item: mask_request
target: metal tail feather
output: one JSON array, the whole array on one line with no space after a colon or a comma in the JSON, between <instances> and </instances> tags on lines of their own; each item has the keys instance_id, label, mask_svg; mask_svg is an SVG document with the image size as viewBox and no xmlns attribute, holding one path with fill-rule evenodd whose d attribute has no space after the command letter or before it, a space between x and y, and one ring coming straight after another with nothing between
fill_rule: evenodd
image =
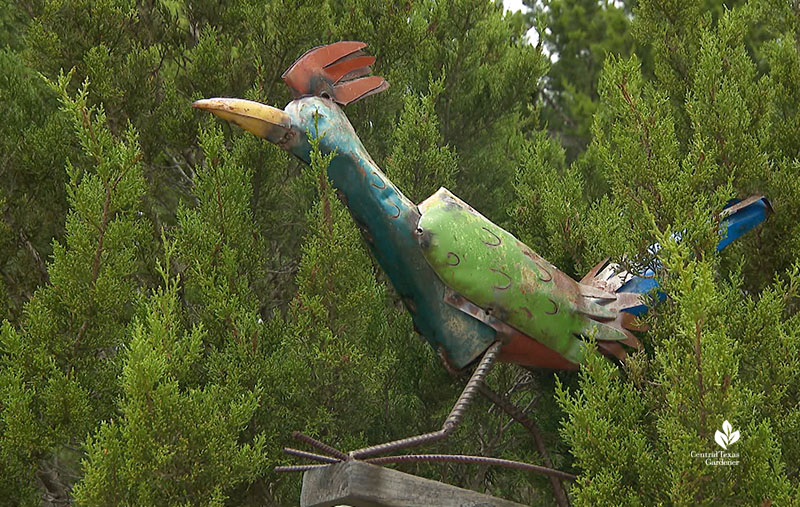
<instances>
[{"instance_id":1,"label":"metal tail feather","mask_svg":"<svg viewBox=\"0 0 800 507\"><path fill-rule=\"evenodd\" d=\"M768 199L760 195L756 195L744 200L732 200L720 214L721 219L719 231L721 238L717 246L718 252L766 220L772 211L772 207ZM655 259L652 267L645 269L640 275L633 275L617 264L609 264L604 269L600 269L605 261L591 270L581 283L621 295L623 293L643 295L658 288L659 284L655 277L655 270L660 267L659 260ZM650 309L644 302L640 301L620 309L624 312L637 316L643 315ZM661 291L656 291L657 302L663 301L667 296ZM655 244L650 250L654 253L658 251L659 245Z\"/></svg>"},{"instance_id":2,"label":"metal tail feather","mask_svg":"<svg viewBox=\"0 0 800 507\"><path fill-rule=\"evenodd\" d=\"M580 282L582 296L606 309L616 313L617 317L613 321L587 311L587 326L585 330L588 336L594 332L600 352L607 356L623 359L626 353L621 343L638 350L642 345L631 331L643 331L647 328L636 323L636 317L643 315L649 310L644 298L645 294L655 290L656 302L663 301L667 295L658 289L659 285L655 277L655 270L661 266L656 258L652 267L637 275L633 275L617 264L607 264L607 258L589 271ZM762 196L758 195L744 200L733 200L720 214L720 240L717 246L718 252L766 220L772 210L769 201ZM650 249L654 254L658 252L660 245L655 245ZM625 335L626 339L614 339L615 336Z\"/></svg>"}]
</instances>

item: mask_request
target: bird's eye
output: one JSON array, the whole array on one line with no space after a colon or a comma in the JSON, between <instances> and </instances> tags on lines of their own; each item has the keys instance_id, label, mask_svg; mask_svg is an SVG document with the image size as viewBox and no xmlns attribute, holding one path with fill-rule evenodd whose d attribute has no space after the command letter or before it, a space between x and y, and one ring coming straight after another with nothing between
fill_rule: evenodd
<instances>
[{"instance_id":1,"label":"bird's eye","mask_svg":"<svg viewBox=\"0 0 800 507\"><path fill-rule=\"evenodd\" d=\"M329 99L329 101L331 97L330 96L328 93L323 91L320 95L322 98Z\"/></svg>"}]
</instances>

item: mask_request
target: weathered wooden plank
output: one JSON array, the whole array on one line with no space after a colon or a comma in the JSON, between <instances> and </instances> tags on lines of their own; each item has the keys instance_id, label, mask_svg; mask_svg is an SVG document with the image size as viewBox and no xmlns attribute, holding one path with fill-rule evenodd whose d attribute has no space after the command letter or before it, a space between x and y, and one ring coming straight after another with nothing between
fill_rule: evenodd
<instances>
[{"instance_id":1,"label":"weathered wooden plank","mask_svg":"<svg viewBox=\"0 0 800 507\"><path fill-rule=\"evenodd\" d=\"M513 502L397 471L359 461L352 460L304 472L301 496L301 507L330 507L344 505L355 507L437 506L452 507L509 507L522 505Z\"/></svg>"}]
</instances>

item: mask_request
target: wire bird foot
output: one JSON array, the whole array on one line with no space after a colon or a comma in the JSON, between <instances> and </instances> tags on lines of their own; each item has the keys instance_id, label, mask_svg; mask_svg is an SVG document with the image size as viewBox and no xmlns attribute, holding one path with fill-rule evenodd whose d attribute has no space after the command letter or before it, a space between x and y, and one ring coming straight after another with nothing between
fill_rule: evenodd
<instances>
[{"instance_id":1,"label":"wire bird foot","mask_svg":"<svg viewBox=\"0 0 800 507\"><path fill-rule=\"evenodd\" d=\"M503 459L481 456L438 454L416 454L412 455L386 456L370 458L362 461L379 466L396 463L417 462L445 462L488 465L493 466L500 466L528 471L566 480L576 480L575 475L543 466ZM279 466L273 469L278 472L303 472L323 468L333 464L356 459L350 456L340 459L290 448L284 448L284 452L293 456L319 461L325 464L314 464ZM324 444L300 433L305 442L315 441L314 446L319 448L318 444L328 447Z\"/></svg>"},{"instance_id":2,"label":"wire bird foot","mask_svg":"<svg viewBox=\"0 0 800 507\"><path fill-rule=\"evenodd\" d=\"M550 476L556 479L575 480L576 476L549 467L502 459L480 456L438 454L392 455L379 457L375 456L444 439L458 427L467 407L477 393L482 392L527 427L532 425L526 417L501 396L488 389L484 381L501 347L500 342L496 342L487 350L443 425L441 430L360 449L345 453L298 431L293 432L293 437L323 453L319 454L286 447L283 451L290 455L315 461L322 464L311 464L282 466L274 467L277 472L303 472L350 460L360 460L377 465L408 462L449 462L501 466L529 471Z\"/></svg>"},{"instance_id":3,"label":"wire bird foot","mask_svg":"<svg viewBox=\"0 0 800 507\"><path fill-rule=\"evenodd\" d=\"M293 432L293 437L321 451L324 455L315 454L290 448L283 449L287 454L329 464L350 459L359 459L386 454L410 447L442 440L451 434L460 424L464 413L469 404L479 391L495 360L500 351L501 343L496 341L486 351L440 430L410 437L356 450L346 454L328 445L298 431ZM276 466L275 471L302 471L314 469L324 465Z\"/></svg>"},{"instance_id":4,"label":"wire bird foot","mask_svg":"<svg viewBox=\"0 0 800 507\"><path fill-rule=\"evenodd\" d=\"M325 454L319 454L286 447L282 450L287 454L297 457L304 458L323 463L323 465L300 465L278 466L273 469L277 472L300 472L322 467L351 459L348 455L331 446L313 438L299 431L295 431L292 435L295 439L317 449Z\"/></svg>"}]
</instances>

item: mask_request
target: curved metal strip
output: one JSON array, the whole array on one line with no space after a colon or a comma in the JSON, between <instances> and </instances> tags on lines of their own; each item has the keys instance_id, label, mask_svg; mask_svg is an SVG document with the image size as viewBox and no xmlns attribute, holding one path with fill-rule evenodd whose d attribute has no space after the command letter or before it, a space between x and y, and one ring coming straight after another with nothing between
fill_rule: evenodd
<instances>
[{"instance_id":1,"label":"curved metal strip","mask_svg":"<svg viewBox=\"0 0 800 507\"><path fill-rule=\"evenodd\" d=\"M372 173L381 184L381 186L377 185L373 182L369 183L372 184L370 185L378 189L385 189L387 185L386 184L386 183L380 176L377 172L373 170Z\"/></svg>"},{"instance_id":2,"label":"curved metal strip","mask_svg":"<svg viewBox=\"0 0 800 507\"><path fill-rule=\"evenodd\" d=\"M512 278L507 274L504 272L498 269L493 268L489 268L490 270L491 271L502 275L507 278L508 282L505 286L499 286L495 285L492 287L498 290L506 290L511 287L511 286L513 282Z\"/></svg>"},{"instance_id":3,"label":"curved metal strip","mask_svg":"<svg viewBox=\"0 0 800 507\"><path fill-rule=\"evenodd\" d=\"M486 227L481 228L490 234L496 239L496 243L492 243L485 241L483 242L488 246L495 247L501 245L502 241L500 237L496 235L496 234Z\"/></svg>"},{"instance_id":4,"label":"curved metal strip","mask_svg":"<svg viewBox=\"0 0 800 507\"><path fill-rule=\"evenodd\" d=\"M523 254L533 261L536 266L543 272L547 275L545 279L541 274L536 275L541 282L548 282L552 281L553 277L552 273L547 270L540 262L536 257L536 256L527 250L523 250Z\"/></svg>"},{"instance_id":5,"label":"curved metal strip","mask_svg":"<svg viewBox=\"0 0 800 507\"><path fill-rule=\"evenodd\" d=\"M545 278L541 276L541 274L538 276L539 280L543 282L548 282L552 281L553 277L552 273L551 273L545 268L538 263L536 263L538 268L540 269L545 273L547 277Z\"/></svg>"},{"instance_id":6,"label":"curved metal strip","mask_svg":"<svg viewBox=\"0 0 800 507\"><path fill-rule=\"evenodd\" d=\"M446 264L449 266L456 266L460 264L460 258L456 253L452 252L448 252ZM451 262L451 261L454 257L455 262Z\"/></svg>"}]
</instances>

